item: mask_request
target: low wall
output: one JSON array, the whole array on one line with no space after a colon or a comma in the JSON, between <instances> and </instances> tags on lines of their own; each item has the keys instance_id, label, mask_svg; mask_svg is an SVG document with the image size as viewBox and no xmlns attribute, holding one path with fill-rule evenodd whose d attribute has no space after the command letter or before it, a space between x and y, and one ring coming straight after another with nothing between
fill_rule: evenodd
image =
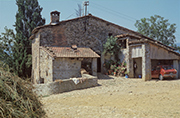
<instances>
[{"instance_id":1,"label":"low wall","mask_svg":"<svg viewBox=\"0 0 180 118\"><path fill-rule=\"evenodd\" d=\"M51 83L42 84L38 84L32 85L36 88L34 88L34 92L39 96L44 96L49 95L56 94L69 91L81 89L97 86L98 85L97 81L97 77L88 75L87 74L83 74L85 75L82 75L82 78L78 78L75 80L78 80L78 83L74 84L76 83L72 80L74 79L59 80Z\"/></svg>"}]
</instances>

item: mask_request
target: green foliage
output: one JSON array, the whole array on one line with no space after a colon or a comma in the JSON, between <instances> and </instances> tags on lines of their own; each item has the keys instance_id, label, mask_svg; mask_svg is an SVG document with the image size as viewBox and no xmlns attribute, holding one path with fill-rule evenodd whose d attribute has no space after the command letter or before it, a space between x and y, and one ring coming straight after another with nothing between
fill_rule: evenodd
<instances>
[{"instance_id":1,"label":"green foliage","mask_svg":"<svg viewBox=\"0 0 180 118\"><path fill-rule=\"evenodd\" d=\"M11 71L15 69L14 61L15 61L13 57L14 57L14 55L15 51L14 53L15 46L14 48L15 40L15 35L12 29L8 29L7 27L3 28L5 29L5 33L2 33L2 35L0 35L0 53L1 67L5 65L8 66Z\"/></svg>"},{"instance_id":2,"label":"green foliage","mask_svg":"<svg viewBox=\"0 0 180 118\"><path fill-rule=\"evenodd\" d=\"M42 105L35 94L33 93L32 88L33 88L32 84L27 81L23 80L14 74L11 73L3 70L4 69L0 68L0 117L3 118L40 118L45 116L45 113L43 109L42 110Z\"/></svg>"},{"instance_id":3,"label":"green foliage","mask_svg":"<svg viewBox=\"0 0 180 118\"><path fill-rule=\"evenodd\" d=\"M136 27L138 32L144 35L161 42L166 45L174 46L175 41L176 42L174 33L176 32L176 24L172 24L168 23L168 20L158 15L154 15L149 18L142 18L141 20L137 20L135 24L135 28Z\"/></svg>"},{"instance_id":4,"label":"green foliage","mask_svg":"<svg viewBox=\"0 0 180 118\"><path fill-rule=\"evenodd\" d=\"M14 53L13 57L15 61L14 62L15 66L14 70L16 74L22 77L26 76L30 77L31 73L31 42L29 39L30 36L32 31L35 27L40 26L45 24L45 19L42 19L41 14L42 9L39 5L37 0L16 0L16 4L18 7L18 11L16 15L16 21L14 27L15 25L16 34L14 47Z\"/></svg>"},{"instance_id":5,"label":"green foliage","mask_svg":"<svg viewBox=\"0 0 180 118\"><path fill-rule=\"evenodd\" d=\"M108 37L106 43L103 45L104 49L103 53L105 54L109 53L112 57L114 55L115 56L115 60L118 61L119 60L118 57L118 53L120 53L121 48L119 44L116 42L117 38L112 36L110 37Z\"/></svg>"},{"instance_id":6,"label":"green foliage","mask_svg":"<svg viewBox=\"0 0 180 118\"><path fill-rule=\"evenodd\" d=\"M130 73L127 71L123 74L128 75Z\"/></svg>"}]
</instances>

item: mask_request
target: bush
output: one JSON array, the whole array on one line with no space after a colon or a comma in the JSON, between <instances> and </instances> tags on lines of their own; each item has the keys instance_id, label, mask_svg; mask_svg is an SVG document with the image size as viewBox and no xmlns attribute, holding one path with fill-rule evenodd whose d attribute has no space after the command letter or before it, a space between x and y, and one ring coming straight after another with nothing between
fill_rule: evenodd
<instances>
[{"instance_id":1,"label":"bush","mask_svg":"<svg viewBox=\"0 0 180 118\"><path fill-rule=\"evenodd\" d=\"M121 52L121 48L120 44L117 43L117 37L116 37L110 36L112 37L108 37L106 42L107 43L103 44L103 49L104 47L103 53L106 54L108 53L112 56L114 56L116 61L120 61L119 60L118 54Z\"/></svg>"},{"instance_id":2,"label":"bush","mask_svg":"<svg viewBox=\"0 0 180 118\"><path fill-rule=\"evenodd\" d=\"M45 115L45 113L43 109L42 110L42 105L35 94L34 94L32 90L33 88L32 84L30 82L23 80L15 75L9 72L5 71L1 68L0 69L0 117L3 118L37 118L44 117Z\"/></svg>"}]
</instances>

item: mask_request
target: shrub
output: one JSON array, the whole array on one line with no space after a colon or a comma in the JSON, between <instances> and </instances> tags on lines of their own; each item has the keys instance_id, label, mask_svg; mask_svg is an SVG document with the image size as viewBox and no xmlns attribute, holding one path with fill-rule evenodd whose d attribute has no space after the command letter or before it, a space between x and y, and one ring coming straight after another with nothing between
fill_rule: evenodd
<instances>
[{"instance_id":1,"label":"shrub","mask_svg":"<svg viewBox=\"0 0 180 118\"><path fill-rule=\"evenodd\" d=\"M119 60L118 54L121 52L121 48L120 44L117 43L117 37L116 37L110 36L112 37L108 37L106 42L107 43L103 44L103 49L104 47L103 53L106 54L108 53L112 56L114 56L116 61L120 61Z\"/></svg>"}]
</instances>

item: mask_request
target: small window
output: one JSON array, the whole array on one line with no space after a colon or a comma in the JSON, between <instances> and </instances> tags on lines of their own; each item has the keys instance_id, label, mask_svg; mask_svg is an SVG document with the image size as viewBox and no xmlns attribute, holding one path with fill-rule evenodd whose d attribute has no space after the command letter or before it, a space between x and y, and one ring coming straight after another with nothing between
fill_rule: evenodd
<instances>
[{"instance_id":1,"label":"small window","mask_svg":"<svg viewBox=\"0 0 180 118\"><path fill-rule=\"evenodd\" d=\"M46 71L46 76L48 76L48 71Z\"/></svg>"},{"instance_id":2,"label":"small window","mask_svg":"<svg viewBox=\"0 0 180 118\"><path fill-rule=\"evenodd\" d=\"M40 78L40 83L44 83L44 78Z\"/></svg>"},{"instance_id":3,"label":"small window","mask_svg":"<svg viewBox=\"0 0 180 118\"><path fill-rule=\"evenodd\" d=\"M127 41L126 39L124 40L119 40L119 44L121 48L122 46L122 49L126 49L126 45Z\"/></svg>"},{"instance_id":4,"label":"small window","mask_svg":"<svg viewBox=\"0 0 180 118\"><path fill-rule=\"evenodd\" d=\"M108 36L110 37L114 34L111 33L109 33Z\"/></svg>"}]
</instances>

